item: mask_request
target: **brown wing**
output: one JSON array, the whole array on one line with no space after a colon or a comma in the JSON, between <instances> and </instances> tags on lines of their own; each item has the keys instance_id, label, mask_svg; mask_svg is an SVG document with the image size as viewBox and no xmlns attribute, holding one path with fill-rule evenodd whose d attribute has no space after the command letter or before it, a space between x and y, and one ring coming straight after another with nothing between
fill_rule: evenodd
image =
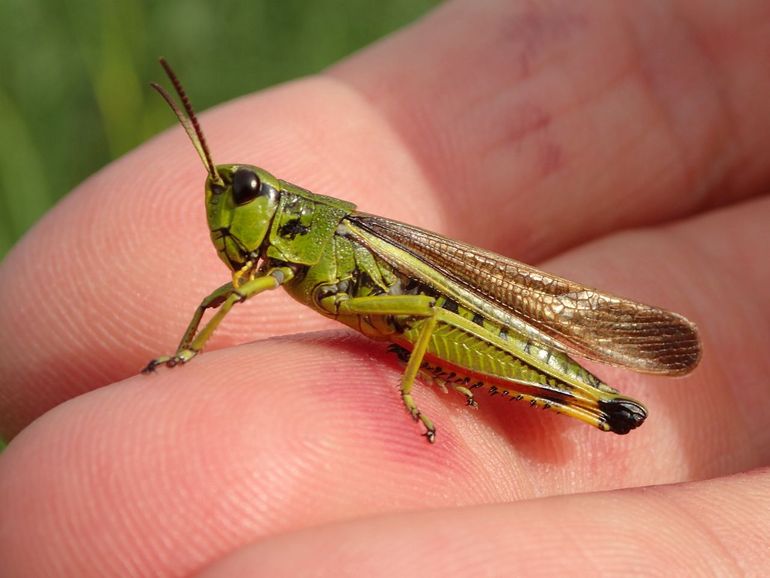
<instances>
[{"instance_id":1,"label":"brown wing","mask_svg":"<svg viewBox=\"0 0 770 578\"><path fill-rule=\"evenodd\" d=\"M700 359L701 347L695 325L678 314L606 294L565 279L551 275L517 261L415 227L372 215L356 213L349 217L350 221L375 236L402 249L460 284L491 301L550 337L566 351L599 361L644 372L669 375L682 375L694 369Z\"/></svg>"}]
</instances>

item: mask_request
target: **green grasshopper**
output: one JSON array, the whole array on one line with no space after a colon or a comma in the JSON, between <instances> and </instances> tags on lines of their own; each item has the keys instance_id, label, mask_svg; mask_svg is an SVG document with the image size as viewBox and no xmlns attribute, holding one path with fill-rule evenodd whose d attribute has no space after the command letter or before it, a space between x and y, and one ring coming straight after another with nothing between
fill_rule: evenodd
<instances>
[{"instance_id":1,"label":"green grasshopper","mask_svg":"<svg viewBox=\"0 0 770 578\"><path fill-rule=\"evenodd\" d=\"M155 358L142 371L150 372L160 365L173 366L187 362L197 355L233 305L282 286L295 300L374 339L387 341L406 365L399 388L409 414L424 425L429 442L435 441L435 427L413 400L412 389L418 374L446 390L448 385L464 396L469 406L476 406L473 390L487 384L489 392L577 418L604 431L625 434L642 424L648 414L642 403L618 393L571 358L575 355L642 372L673 376L690 373L700 360L701 348L696 326L680 315L596 291L513 260L415 227L358 211L352 203L314 193L277 178L262 168L243 164L215 165L189 100L168 63L160 60L183 105L186 116L161 85L152 84L173 110L206 167L205 200L211 239L220 257L232 272L232 281L213 291L198 307L174 355ZM208 322L198 330L207 309L218 309Z\"/></svg>"}]
</instances>

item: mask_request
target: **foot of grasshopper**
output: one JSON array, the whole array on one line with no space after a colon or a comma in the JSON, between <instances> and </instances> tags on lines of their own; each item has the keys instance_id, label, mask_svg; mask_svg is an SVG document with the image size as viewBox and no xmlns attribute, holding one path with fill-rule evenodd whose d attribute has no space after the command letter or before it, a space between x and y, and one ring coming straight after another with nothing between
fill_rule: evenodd
<instances>
[{"instance_id":1,"label":"foot of grasshopper","mask_svg":"<svg viewBox=\"0 0 770 578\"><path fill-rule=\"evenodd\" d=\"M472 391L466 387L461 385L456 385L452 387L459 393L465 396L466 401L466 405L474 409L478 409L478 404L474 397Z\"/></svg>"},{"instance_id":2,"label":"foot of grasshopper","mask_svg":"<svg viewBox=\"0 0 770 578\"><path fill-rule=\"evenodd\" d=\"M186 363L198 354L198 352L188 348L180 350L173 356L162 356L152 360L142 369L142 373L146 374L154 372L157 367L161 365L171 368L177 365Z\"/></svg>"},{"instance_id":3,"label":"foot of grasshopper","mask_svg":"<svg viewBox=\"0 0 770 578\"><path fill-rule=\"evenodd\" d=\"M403 402L413 419L422 423L426 429L425 436L430 443L435 443L436 430L431 420L420 411L417 407L411 395L407 393L406 394L402 393L402 398Z\"/></svg>"}]
</instances>

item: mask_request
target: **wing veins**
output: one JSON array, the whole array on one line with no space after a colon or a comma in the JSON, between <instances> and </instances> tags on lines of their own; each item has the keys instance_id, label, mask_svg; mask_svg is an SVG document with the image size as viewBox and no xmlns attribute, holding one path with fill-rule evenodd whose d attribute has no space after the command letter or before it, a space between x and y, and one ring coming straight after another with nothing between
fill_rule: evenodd
<instances>
[{"instance_id":1,"label":"wing veins","mask_svg":"<svg viewBox=\"0 0 770 578\"><path fill-rule=\"evenodd\" d=\"M695 325L678 314L604 293L569 280L546 273L528 265L416 227L368 214L356 213L348 219L376 237L401 249L476 295L482 296L540 333L550 337L550 344L569 352L602 362L650 373L677 375L688 373L697 365L700 357L700 344ZM429 283L431 279L420 279Z\"/></svg>"}]
</instances>

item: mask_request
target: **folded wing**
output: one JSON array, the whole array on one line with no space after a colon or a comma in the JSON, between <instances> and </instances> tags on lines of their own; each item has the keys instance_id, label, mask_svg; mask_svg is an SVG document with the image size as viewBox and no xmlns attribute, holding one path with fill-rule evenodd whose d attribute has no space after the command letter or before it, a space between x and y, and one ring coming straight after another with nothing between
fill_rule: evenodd
<instances>
[{"instance_id":1,"label":"folded wing","mask_svg":"<svg viewBox=\"0 0 770 578\"><path fill-rule=\"evenodd\" d=\"M350 218L359 227L407 252L453 280L496 304L548 336L564 351L599 361L648 373L668 375L682 375L691 372L700 360L701 346L695 325L682 316L668 311L617 297L544 272L517 261L442 236L422 229L373 215L357 213Z\"/></svg>"}]
</instances>

